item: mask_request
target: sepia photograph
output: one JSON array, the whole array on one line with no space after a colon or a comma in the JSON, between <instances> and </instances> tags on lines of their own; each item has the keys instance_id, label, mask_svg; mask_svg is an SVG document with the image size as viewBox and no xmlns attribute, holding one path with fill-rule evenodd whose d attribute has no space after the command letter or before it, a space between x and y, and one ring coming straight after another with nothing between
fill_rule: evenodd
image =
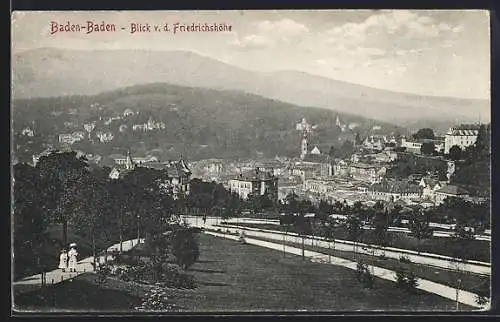
<instances>
[{"instance_id":1,"label":"sepia photograph","mask_svg":"<svg viewBox=\"0 0 500 322\"><path fill-rule=\"evenodd\" d=\"M11 314L67 313L172 314L246 312L327 312L479 312L491 310L491 156L490 13L486 10L223 10L215 11L13 11L11 15Z\"/></svg>"}]
</instances>

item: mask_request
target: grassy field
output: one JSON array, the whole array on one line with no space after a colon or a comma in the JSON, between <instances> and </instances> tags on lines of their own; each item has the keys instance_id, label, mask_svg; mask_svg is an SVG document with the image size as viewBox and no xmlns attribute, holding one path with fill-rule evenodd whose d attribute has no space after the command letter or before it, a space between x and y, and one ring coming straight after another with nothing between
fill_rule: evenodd
<instances>
[{"instance_id":1,"label":"grassy field","mask_svg":"<svg viewBox=\"0 0 500 322\"><path fill-rule=\"evenodd\" d=\"M454 253L466 254L467 259L490 262L490 256L491 242L482 240L471 240L463 241L442 237L434 237L420 241L420 247L417 239L405 233L395 232L388 232L388 247L393 247L417 251L433 253L447 256L451 256ZM278 231L284 230L283 226L268 224L240 224L237 225L262 229L266 229ZM364 243L377 244L373 231L364 231L360 241ZM335 233L336 238L342 240L349 240L348 233L344 227L337 227ZM288 231L293 232L293 229L288 229Z\"/></svg>"},{"instance_id":2,"label":"grassy field","mask_svg":"<svg viewBox=\"0 0 500 322\"><path fill-rule=\"evenodd\" d=\"M313 246L306 244L304 248L308 250L314 251L326 254L330 253L333 256L343 258L354 261L360 260L364 263L392 270L402 267L406 269L410 269L420 278L427 279L442 284L455 287L458 279L461 278L460 288L469 291L474 292L481 288L489 289L490 279L489 277L467 272L459 272L451 270L433 267L415 263L403 263L396 259L388 258L382 259L377 256L373 256L366 254L353 253L348 251L334 250L334 243L331 243L331 249L321 247ZM302 244L286 241L284 244L300 248ZM282 242L271 239L252 237L252 238L264 240L281 244Z\"/></svg>"},{"instance_id":3,"label":"grassy field","mask_svg":"<svg viewBox=\"0 0 500 322\"><path fill-rule=\"evenodd\" d=\"M366 311L379 310L404 311L446 311L455 309L455 303L433 294L418 291L413 295L397 288L394 283L377 278L373 289L364 289L357 280L354 271L345 268L316 263L303 262L301 257L288 254L285 258L282 252L202 234L200 238L200 259L187 271L197 279L198 288L191 290L167 289L173 303L179 311L190 312L258 311L294 311L298 310L319 311ZM40 299L40 291L22 295L15 302L20 306L31 308L47 307L48 303L56 303L55 307L61 310L123 310L127 311L136 306L143 291L141 287L120 281L113 280L107 282L105 288L100 288L91 280L93 275L87 274L73 281L55 286L50 295L45 294L45 299ZM471 307L462 306L461 309L467 310Z\"/></svg>"},{"instance_id":4,"label":"grassy field","mask_svg":"<svg viewBox=\"0 0 500 322\"><path fill-rule=\"evenodd\" d=\"M52 286L27 293L16 295L14 301L16 310L27 311L40 311L44 312L63 311L129 311L140 304L140 296L143 290L139 287L134 287L129 283L124 283L120 281L110 279L103 287L98 286L96 279L96 275L92 273L86 273L75 278Z\"/></svg>"},{"instance_id":5,"label":"grassy field","mask_svg":"<svg viewBox=\"0 0 500 322\"><path fill-rule=\"evenodd\" d=\"M297 256L288 255L284 258L281 252L251 245L245 245L232 241L205 235L200 236L201 245L201 258L190 270L200 285L195 291L177 291L175 303L186 311L233 311L266 310L283 311L298 310L331 311L386 310L428 310L452 310L456 307L454 302L429 293L419 292L415 294L408 294L397 288L394 283L380 279L376 280L374 289L364 289L356 279L355 272L345 268L316 263L304 262Z\"/></svg>"}]
</instances>

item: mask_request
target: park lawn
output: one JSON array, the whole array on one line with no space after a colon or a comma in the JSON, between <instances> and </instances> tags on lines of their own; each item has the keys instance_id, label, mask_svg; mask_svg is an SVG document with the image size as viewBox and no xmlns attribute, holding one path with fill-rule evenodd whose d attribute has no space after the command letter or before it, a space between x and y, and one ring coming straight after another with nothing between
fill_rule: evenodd
<instances>
[{"instance_id":1,"label":"park lawn","mask_svg":"<svg viewBox=\"0 0 500 322\"><path fill-rule=\"evenodd\" d=\"M376 278L373 290L363 288L357 280L354 271L341 267L317 263L303 262L301 257L288 254L284 257L282 252L212 236L201 234L199 239L200 243L200 258L187 272L195 277L198 287L192 290L180 289L167 289L170 301L175 306L175 312L217 312L240 311L369 311L378 310L401 311L450 311L455 309L455 303L439 296L421 291L411 294L397 288L395 283ZM140 304L140 300L148 286L118 280L110 278L104 285L97 285L95 274L88 273L48 288L18 295L15 300L17 310L54 311L98 311L131 312ZM473 308L462 305L461 310L469 310Z\"/></svg>"},{"instance_id":2,"label":"park lawn","mask_svg":"<svg viewBox=\"0 0 500 322\"><path fill-rule=\"evenodd\" d=\"M432 253L447 256L451 256L455 253L465 254L467 259L486 262L490 262L490 256L491 242L482 240L457 240L452 238L440 237L434 237L423 240L419 243L417 239L405 233L399 232L387 232L388 240L387 246L403 249L418 251ZM282 231L286 230L283 226L270 224L254 224L240 223L237 225L260 229L265 229L277 231ZM373 231L366 231L361 237L360 242L377 245ZM335 231L336 238L342 240L350 240L347 232L344 227L338 227ZM290 232L294 232L294 228L286 228Z\"/></svg>"},{"instance_id":3,"label":"park lawn","mask_svg":"<svg viewBox=\"0 0 500 322\"><path fill-rule=\"evenodd\" d=\"M381 259L380 257L367 254L354 253L349 251L336 250L320 247L308 243L304 245L305 249L331 255L337 257L344 258L352 261L356 261L360 260L364 263L391 270L395 270L401 267L412 270L418 277L452 287L456 287L458 278L461 278L460 289L477 293L478 289L485 290L489 290L490 281L490 277L468 272L459 272L411 262L409 263L402 263L397 259L389 258ZM282 244L282 241L277 241L272 239L252 236L253 239L258 239ZM296 243L289 241L285 241L286 245L300 248L302 243ZM332 242L330 247L334 248L334 243Z\"/></svg>"},{"instance_id":4,"label":"park lawn","mask_svg":"<svg viewBox=\"0 0 500 322\"><path fill-rule=\"evenodd\" d=\"M294 311L299 310L322 311L350 311L369 310L418 311L455 310L455 303L437 295L419 291L414 294L409 294L397 288L395 283L377 278L373 289L364 289L356 279L355 272L346 268L317 263L303 262L301 257L288 254L284 257L282 252L203 234L200 238L200 259L187 271L198 280L198 288L194 290L175 290L174 303L184 311L208 312L221 311ZM473 309L465 306L461 309Z\"/></svg>"},{"instance_id":5,"label":"park lawn","mask_svg":"<svg viewBox=\"0 0 500 322\"><path fill-rule=\"evenodd\" d=\"M31 311L44 312L60 312L69 311L92 312L113 311L117 312L134 310L133 308L140 305L141 301L140 297L144 291L141 286L135 285L117 280L109 279L103 286L99 286L96 280L98 275L92 273L86 273L76 277L72 280L68 280L54 285L50 285L43 289L39 289L26 293L15 295L14 304L15 311L33 312Z\"/></svg>"}]
</instances>

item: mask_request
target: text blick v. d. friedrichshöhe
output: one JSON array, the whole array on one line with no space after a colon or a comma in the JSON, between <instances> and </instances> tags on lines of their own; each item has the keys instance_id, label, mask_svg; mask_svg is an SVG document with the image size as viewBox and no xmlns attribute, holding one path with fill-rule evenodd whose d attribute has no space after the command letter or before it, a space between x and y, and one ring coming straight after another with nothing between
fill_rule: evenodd
<instances>
[{"instance_id":1,"label":"text blick v. d. friedrichsh\u00f6he","mask_svg":"<svg viewBox=\"0 0 500 322\"><path fill-rule=\"evenodd\" d=\"M91 21L87 21L84 23L72 23L70 20L63 23L59 23L55 21L50 21L50 34L70 32L79 32L88 34L93 33L115 32L122 31L126 31L132 34L139 33L148 33L163 32L177 34L175 33L194 32L232 32L232 26L225 23L170 23L156 24L131 22L126 26L119 26L113 23L107 23L104 21L99 22Z\"/></svg>"}]
</instances>

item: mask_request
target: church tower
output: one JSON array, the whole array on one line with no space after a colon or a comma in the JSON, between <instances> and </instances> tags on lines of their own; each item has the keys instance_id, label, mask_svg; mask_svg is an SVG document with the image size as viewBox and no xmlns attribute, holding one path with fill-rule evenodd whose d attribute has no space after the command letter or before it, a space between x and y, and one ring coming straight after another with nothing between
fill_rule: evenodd
<instances>
[{"instance_id":1,"label":"church tower","mask_svg":"<svg viewBox=\"0 0 500 322\"><path fill-rule=\"evenodd\" d=\"M307 154L308 152L308 144L307 137L304 135L301 142L301 151L300 158L303 160Z\"/></svg>"},{"instance_id":2,"label":"church tower","mask_svg":"<svg viewBox=\"0 0 500 322\"><path fill-rule=\"evenodd\" d=\"M130 151L129 149L127 152L126 162L125 166L127 170L130 170L135 168L135 164L131 156Z\"/></svg>"}]
</instances>

